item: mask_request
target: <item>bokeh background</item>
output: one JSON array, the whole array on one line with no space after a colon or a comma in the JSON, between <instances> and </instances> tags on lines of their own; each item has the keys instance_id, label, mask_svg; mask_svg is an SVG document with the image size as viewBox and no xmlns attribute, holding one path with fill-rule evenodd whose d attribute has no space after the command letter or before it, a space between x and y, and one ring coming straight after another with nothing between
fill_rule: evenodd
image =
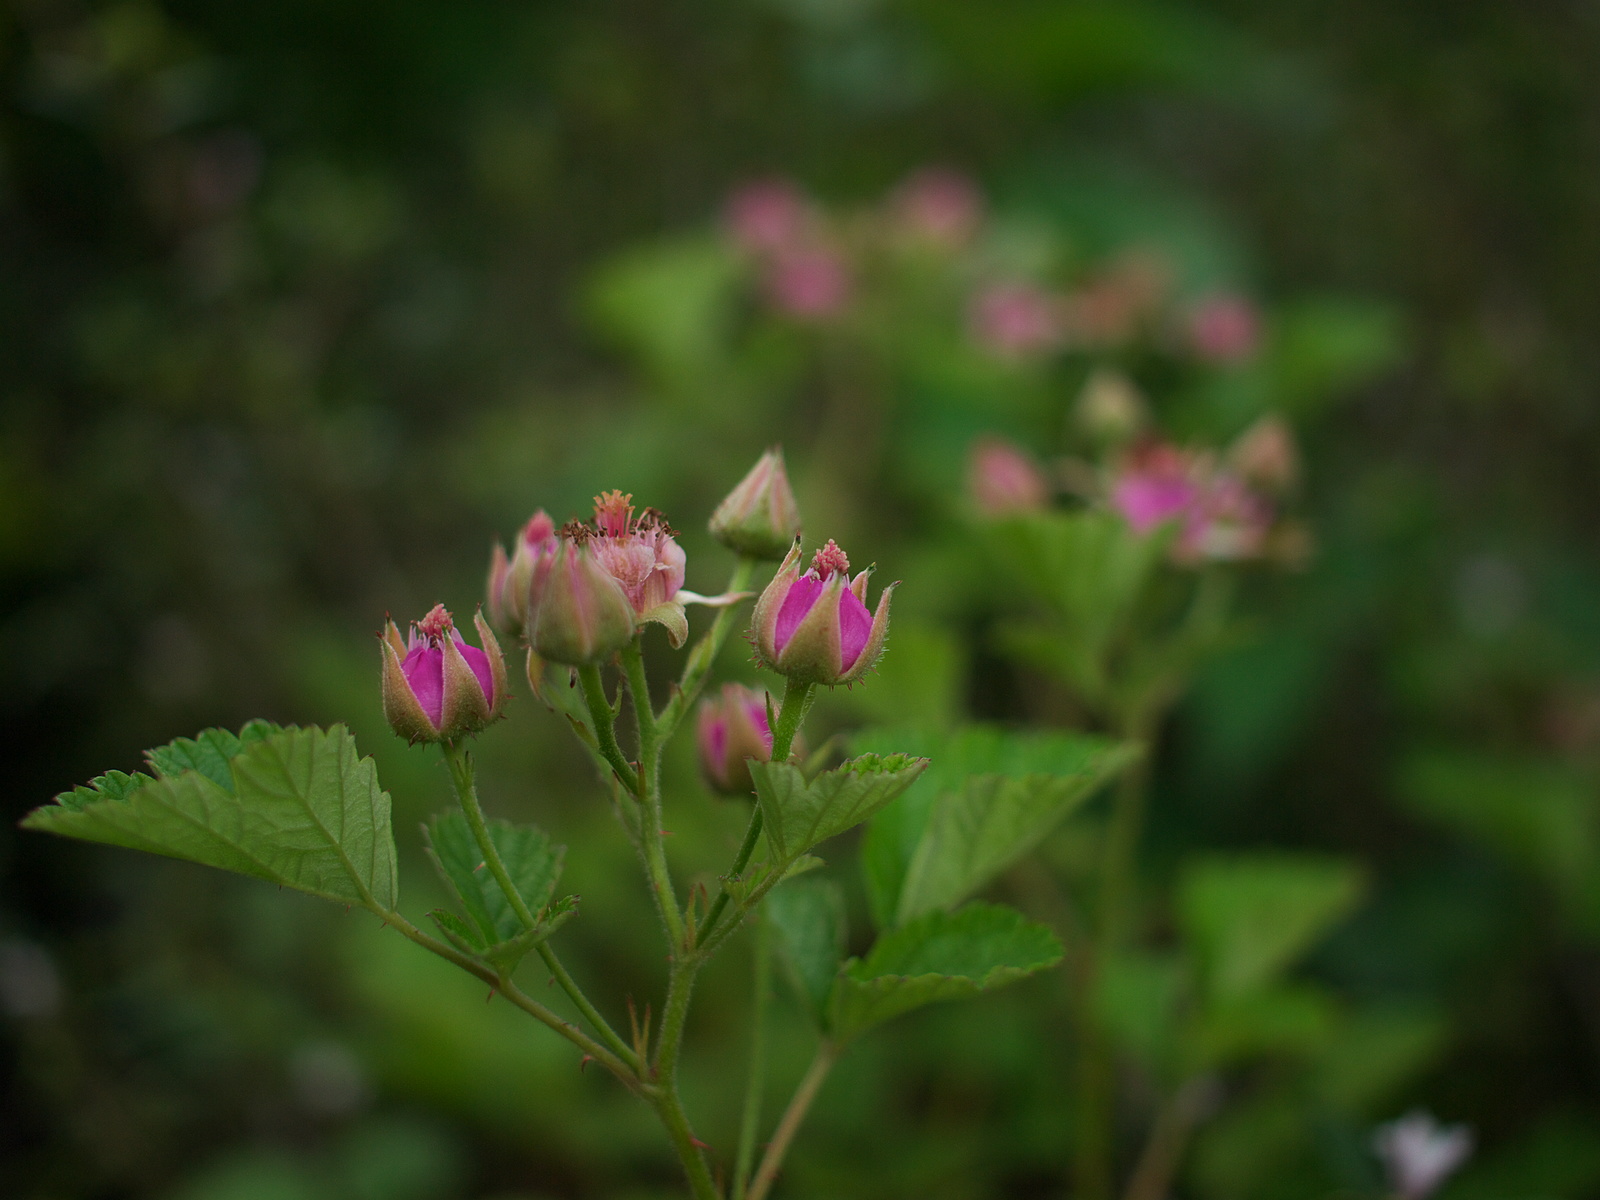
<instances>
[{"instance_id":1,"label":"bokeh background","mask_svg":"<svg viewBox=\"0 0 1600 1200\"><path fill-rule=\"evenodd\" d=\"M726 325L715 239L724 196L744 180L782 174L841 211L876 203L912 170L937 163L978 180L998 222L1090 261L1154 251L1191 287L1227 285L1262 304L1267 365L1226 388L1143 380L1176 428L1220 440L1263 405L1287 412L1303 441L1310 564L1246 581L1252 635L1204 667L1160 739L1146 868L1154 890L1195 849L1311 849L1362 863L1365 898L1303 970L1353 1011L1386 1013L1389 1044L1323 1050L1367 1073L1340 1093L1292 1054L1243 1071L1182 1175L1178 1194L1226 1199L1374 1194L1369 1128L1416 1105L1475 1128L1480 1149L1449 1197L1600 1196L1600 288L1600 9L1585 0L1213 0L718 0L714 3L288 0L10 0L0 21L0 696L9 771L0 834L0 1194L36 1199L424 1200L675 1195L673 1166L647 1113L600 1073L579 1074L566 1047L363 917L191 866L16 832L23 812L177 734L251 718L350 723L394 795L408 911L433 899L415 825L446 800L444 773L383 728L371 635L384 617L476 603L489 546L541 505L563 518L612 485L666 510L686 536L690 587L717 591L731 563L700 531L709 508L769 442L786 444L809 526L905 581L884 676L821 711L827 725L964 716L1063 724L1079 715L993 648L983 616L999 606L953 533L969 441L994 430L1051 455L1086 364L987 376L912 345L841 403L807 342ZM1057 1013L1064 981L1040 979L974 1009L929 1010L863 1045L830 1084L788 1174L797 1197L1064 1195L1069 1118ZM554 719L527 700L482 745L492 809L540 821L569 846L568 884L586 903L561 943L573 971L607 995L657 993L660 951L629 851ZM735 1123L744 951L709 973L691 1037L687 1100L701 1128L726 1145ZM673 776L685 870L715 870L744 818L702 792L683 754ZM795 1078L810 1049L789 1009L773 1086Z\"/></svg>"}]
</instances>

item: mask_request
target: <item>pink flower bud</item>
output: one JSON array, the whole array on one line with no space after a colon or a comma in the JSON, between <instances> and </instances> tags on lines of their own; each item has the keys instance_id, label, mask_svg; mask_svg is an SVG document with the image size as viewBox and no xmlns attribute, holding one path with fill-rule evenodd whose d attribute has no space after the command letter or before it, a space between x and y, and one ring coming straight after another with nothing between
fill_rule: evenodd
<instances>
[{"instance_id":1,"label":"pink flower bud","mask_svg":"<svg viewBox=\"0 0 1600 1200\"><path fill-rule=\"evenodd\" d=\"M556 554L557 544L553 522L541 509L524 525L510 559L497 543L493 549L487 588L487 601L492 625L508 635L521 636L525 634L531 592L536 574Z\"/></svg>"},{"instance_id":2,"label":"pink flower bud","mask_svg":"<svg viewBox=\"0 0 1600 1200\"><path fill-rule=\"evenodd\" d=\"M781 448L775 447L763 454L756 464L719 505L710 519L709 528L714 539L741 555L762 560L781 560L802 529L798 506L788 480Z\"/></svg>"},{"instance_id":3,"label":"pink flower bud","mask_svg":"<svg viewBox=\"0 0 1600 1200\"><path fill-rule=\"evenodd\" d=\"M1190 345L1198 356L1212 362L1229 364L1250 360L1258 351L1262 335L1260 314L1254 304L1244 297L1228 293L1215 293L1203 298L1188 315L1187 330Z\"/></svg>"},{"instance_id":4,"label":"pink flower bud","mask_svg":"<svg viewBox=\"0 0 1600 1200\"><path fill-rule=\"evenodd\" d=\"M978 439L972 446L969 454L967 476L968 492L979 512L986 517L998 517L1010 514L1041 511L1049 505L1051 489L1046 477L1035 461L1020 448L1003 439L991 436Z\"/></svg>"},{"instance_id":5,"label":"pink flower bud","mask_svg":"<svg viewBox=\"0 0 1600 1200\"><path fill-rule=\"evenodd\" d=\"M1234 471L1247 482L1271 493L1282 493L1291 489L1297 481L1299 473L1299 457L1293 432L1288 423L1280 416L1269 414L1258 419L1235 441L1228 453L1228 460Z\"/></svg>"},{"instance_id":6,"label":"pink flower bud","mask_svg":"<svg viewBox=\"0 0 1600 1200\"><path fill-rule=\"evenodd\" d=\"M929 168L915 173L896 190L891 203L892 216L898 227L918 239L948 248L956 248L968 242L978 230L983 218L983 197L970 178L958 172L942 168Z\"/></svg>"},{"instance_id":7,"label":"pink flower bud","mask_svg":"<svg viewBox=\"0 0 1600 1200\"><path fill-rule=\"evenodd\" d=\"M967 314L972 335L979 344L1001 357L1015 359L1038 354L1055 348L1061 340L1061 325L1056 298L1034 285L1021 283L1001 283L987 286L974 296Z\"/></svg>"},{"instance_id":8,"label":"pink flower bud","mask_svg":"<svg viewBox=\"0 0 1600 1200\"><path fill-rule=\"evenodd\" d=\"M749 795L753 790L748 760L770 761L773 738L769 726L765 696L739 684L729 683L724 685L719 695L708 697L700 703L697 719L697 738L702 771L713 789L724 794ZM804 756L804 747L797 737L792 757Z\"/></svg>"},{"instance_id":9,"label":"pink flower bud","mask_svg":"<svg viewBox=\"0 0 1600 1200\"><path fill-rule=\"evenodd\" d=\"M634 635L636 619L633 605L612 573L600 564L586 537L562 536L555 556L535 579L529 620L532 646L539 659L575 666L603 662L628 644Z\"/></svg>"},{"instance_id":10,"label":"pink flower bud","mask_svg":"<svg viewBox=\"0 0 1600 1200\"><path fill-rule=\"evenodd\" d=\"M770 253L798 244L813 222L811 206L797 188L787 180L770 179L749 183L735 190L726 201L724 225L730 238L744 249L758 253Z\"/></svg>"},{"instance_id":11,"label":"pink flower bud","mask_svg":"<svg viewBox=\"0 0 1600 1200\"><path fill-rule=\"evenodd\" d=\"M439 604L420 621L413 623L405 641L391 620L380 637L383 654L383 709L392 729L412 742L450 740L480 731L500 715L508 693L505 665L492 631L480 612L474 622L484 648L469 646L454 628L450 613Z\"/></svg>"},{"instance_id":12,"label":"pink flower bud","mask_svg":"<svg viewBox=\"0 0 1600 1200\"><path fill-rule=\"evenodd\" d=\"M1443 1126L1427 1112L1415 1111L1400 1119L1380 1127L1374 1136L1374 1148L1383 1163L1392 1189L1399 1200L1422 1200L1437 1190L1471 1155L1474 1140L1472 1131L1464 1125Z\"/></svg>"},{"instance_id":13,"label":"pink flower bud","mask_svg":"<svg viewBox=\"0 0 1600 1200\"><path fill-rule=\"evenodd\" d=\"M1127 455L1115 474L1111 487L1110 500L1112 507L1124 517L1137 533L1145 534L1165 522L1186 514L1198 498L1197 467L1193 457L1165 443L1147 443Z\"/></svg>"},{"instance_id":14,"label":"pink flower bud","mask_svg":"<svg viewBox=\"0 0 1600 1200\"><path fill-rule=\"evenodd\" d=\"M811 246L784 249L777 253L767 268L764 285L770 303L781 312L799 319L818 320L836 315L847 305L851 292L851 281L846 264L839 254L828 248Z\"/></svg>"},{"instance_id":15,"label":"pink flower bud","mask_svg":"<svg viewBox=\"0 0 1600 1200\"><path fill-rule=\"evenodd\" d=\"M799 572L800 550L798 540L755 605L752 630L758 663L799 682L830 685L854 683L872 667L883 650L894 583L883 590L875 613L869 613L865 601L870 569L850 580L848 558L831 539L815 556L810 570Z\"/></svg>"}]
</instances>

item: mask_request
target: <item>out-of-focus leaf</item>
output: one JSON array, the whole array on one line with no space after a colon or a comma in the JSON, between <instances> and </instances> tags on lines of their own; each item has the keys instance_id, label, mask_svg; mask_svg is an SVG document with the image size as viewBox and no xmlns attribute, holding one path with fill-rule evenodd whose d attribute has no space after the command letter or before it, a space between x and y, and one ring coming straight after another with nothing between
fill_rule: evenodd
<instances>
[{"instance_id":1,"label":"out-of-focus leaf","mask_svg":"<svg viewBox=\"0 0 1600 1200\"><path fill-rule=\"evenodd\" d=\"M195 768L132 786L131 777L107 778L107 789L92 799L81 788L29 814L22 823L28 828L175 857L246 874L343 903L393 908L397 898L396 862L390 822L390 797L379 787L372 760L360 758L350 734L342 726L261 731L247 726L227 767L228 786ZM164 767L193 761L220 775L216 755L229 745L226 739L205 734L187 747L157 752Z\"/></svg>"},{"instance_id":2,"label":"out-of-focus leaf","mask_svg":"<svg viewBox=\"0 0 1600 1200\"><path fill-rule=\"evenodd\" d=\"M1126 951L1110 955L1096 974L1094 1002L1098 1018L1120 1046L1136 1055L1148 1067L1163 1072L1170 1071L1178 1004L1182 994L1184 979L1183 965L1176 955Z\"/></svg>"},{"instance_id":3,"label":"out-of-focus leaf","mask_svg":"<svg viewBox=\"0 0 1600 1200\"><path fill-rule=\"evenodd\" d=\"M1266 353L1266 366L1271 378L1274 403L1298 414L1311 414L1350 389L1396 364L1405 344L1400 316L1391 306L1365 301L1326 297L1301 302L1279 314Z\"/></svg>"},{"instance_id":4,"label":"out-of-focus leaf","mask_svg":"<svg viewBox=\"0 0 1600 1200\"><path fill-rule=\"evenodd\" d=\"M1275 984L1232 995L1207 1005L1185 1037L1186 1069L1198 1073L1263 1054L1312 1054L1327 1044L1336 1027L1336 1010L1332 998L1323 990L1302 985Z\"/></svg>"},{"instance_id":5,"label":"out-of-focus leaf","mask_svg":"<svg viewBox=\"0 0 1600 1200\"><path fill-rule=\"evenodd\" d=\"M1017 732L974 724L951 734L930 730L885 730L857 736L856 747L911 746L914 752L928 754L930 765L921 780L896 803L880 811L871 821L862 845L862 863L873 917L882 928L963 901L1035 846L1065 816L1133 758L1134 748L1085 735Z\"/></svg>"},{"instance_id":6,"label":"out-of-focus leaf","mask_svg":"<svg viewBox=\"0 0 1600 1200\"><path fill-rule=\"evenodd\" d=\"M961 998L1003 986L1056 964L1062 956L1062 947L1050 930L1007 907L975 902L954 913L935 912L881 935L866 958L850 961L836 979L830 1001L830 1025L836 1037L846 1040L900 1013L940 1000Z\"/></svg>"},{"instance_id":7,"label":"out-of-focus leaf","mask_svg":"<svg viewBox=\"0 0 1600 1200\"><path fill-rule=\"evenodd\" d=\"M903 754L880 755L868 754L854 758L808 782L798 768L790 764L750 762L751 771L764 817L764 828L774 863L789 863L819 843L861 823L908 788L926 768L927 760Z\"/></svg>"},{"instance_id":8,"label":"out-of-focus leaf","mask_svg":"<svg viewBox=\"0 0 1600 1200\"><path fill-rule=\"evenodd\" d=\"M1468 1164L1443 1194L1450 1200L1502 1200L1511 1196L1549 1198L1592 1195L1600 1184L1600 1136L1591 1112L1558 1110L1540 1118L1532 1130L1505 1146L1496 1148Z\"/></svg>"},{"instance_id":9,"label":"out-of-focus leaf","mask_svg":"<svg viewBox=\"0 0 1600 1200\"><path fill-rule=\"evenodd\" d=\"M1400 795L1416 813L1454 829L1523 865L1556 891L1591 934L1600 934L1600 790L1579 773L1554 762L1459 751L1418 751L1404 760L1399 777Z\"/></svg>"},{"instance_id":10,"label":"out-of-focus leaf","mask_svg":"<svg viewBox=\"0 0 1600 1200\"><path fill-rule=\"evenodd\" d=\"M770 922L777 950L806 1009L820 1026L826 1019L828 998L845 953L847 932L844 894L836 882L826 879L804 879L775 888L764 903L765 918Z\"/></svg>"},{"instance_id":11,"label":"out-of-focus leaf","mask_svg":"<svg viewBox=\"0 0 1600 1200\"><path fill-rule=\"evenodd\" d=\"M640 357L652 371L669 380L677 382L706 370L720 355L729 300L740 269L739 259L730 247L712 238L687 238L631 250L601 267L592 278L586 298L586 310L597 328Z\"/></svg>"},{"instance_id":12,"label":"out-of-focus leaf","mask_svg":"<svg viewBox=\"0 0 1600 1200\"><path fill-rule=\"evenodd\" d=\"M1238 997L1269 983L1355 907L1362 893L1362 873L1352 864L1332 859L1281 854L1204 858L1186 868L1178 891L1178 910L1181 922L1200 963L1208 995L1216 1002Z\"/></svg>"},{"instance_id":13,"label":"out-of-focus leaf","mask_svg":"<svg viewBox=\"0 0 1600 1200\"><path fill-rule=\"evenodd\" d=\"M1369 1113L1437 1059L1446 1046L1448 1030L1443 1018L1429 1012L1379 1010L1353 1013L1326 1046L1315 1067L1312 1082L1317 1094L1333 1108L1357 1114Z\"/></svg>"}]
</instances>

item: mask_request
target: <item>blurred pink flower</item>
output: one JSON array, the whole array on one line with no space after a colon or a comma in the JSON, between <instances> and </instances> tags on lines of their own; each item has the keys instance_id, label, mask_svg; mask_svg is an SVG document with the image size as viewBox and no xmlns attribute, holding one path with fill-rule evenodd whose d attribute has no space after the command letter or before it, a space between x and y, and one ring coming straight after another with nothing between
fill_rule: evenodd
<instances>
[{"instance_id":1,"label":"blurred pink flower","mask_svg":"<svg viewBox=\"0 0 1600 1200\"><path fill-rule=\"evenodd\" d=\"M1258 557L1263 554L1275 515L1271 505L1236 476L1228 472L1216 471L1203 481L1186 514L1183 529L1174 550L1175 557L1182 562L1214 561L1236 561Z\"/></svg>"},{"instance_id":2,"label":"blurred pink flower","mask_svg":"<svg viewBox=\"0 0 1600 1200\"><path fill-rule=\"evenodd\" d=\"M968 176L946 168L933 167L922 170L912 175L897 188L892 199L892 211L897 225L912 235L943 246L955 247L965 243L975 234L983 219L984 203L979 189Z\"/></svg>"},{"instance_id":3,"label":"blurred pink flower","mask_svg":"<svg viewBox=\"0 0 1600 1200\"><path fill-rule=\"evenodd\" d=\"M975 339L986 348L1004 357L1017 358L1051 349L1060 342L1061 328L1056 299L1043 289L1028 283L997 283L985 287L974 296L969 308L969 325Z\"/></svg>"},{"instance_id":4,"label":"blurred pink flower","mask_svg":"<svg viewBox=\"0 0 1600 1200\"><path fill-rule=\"evenodd\" d=\"M1147 443L1130 452L1117 470L1111 486L1110 499L1112 507L1124 517L1137 533L1145 534L1164 522L1187 512L1199 495L1193 456L1165 443Z\"/></svg>"},{"instance_id":5,"label":"blurred pink flower","mask_svg":"<svg viewBox=\"0 0 1600 1200\"><path fill-rule=\"evenodd\" d=\"M1093 347L1120 345L1130 341L1156 316L1165 302L1171 286L1171 269L1165 257L1154 251L1140 250L1125 254L1109 266L1103 273L1069 295L1063 303L1063 321L1065 336L1078 345Z\"/></svg>"},{"instance_id":6,"label":"blurred pink flower","mask_svg":"<svg viewBox=\"0 0 1600 1200\"><path fill-rule=\"evenodd\" d=\"M988 435L974 442L969 453L967 476L968 492L978 510L985 516L996 517L1014 513L1040 511L1049 504L1050 486L1044 474L1032 457L1011 442Z\"/></svg>"},{"instance_id":7,"label":"blurred pink flower","mask_svg":"<svg viewBox=\"0 0 1600 1200\"><path fill-rule=\"evenodd\" d=\"M1245 297L1229 293L1214 293L1201 299L1189 313L1187 333L1191 347L1204 360L1219 363L1235 363L1248 360L1258 352L1262 334L1260 314L1254 304Z\"/></svg>"},{"instance_id":8,"label":"blurred pink flower","mask_svg":"<svg viewBox=\"0 0 1600 1200\"><path fill-rule=\"evenodd\" d=\"M814 319L832 316L844 308L850 298L851 282L847 267L841 256L829 249L815 247L781 251L770 263L765 278L766 292L773 306L792 317Z\"/></svg>"},{"instance_id":9,"label":"blurred pink flower","mask_svg":"<svg viewBox=\"0 0 1600 1200\"><path fill-rule=\"evenodd\" d=\"M811 205L795 185L784 179L768 179L745 184L731 193L725 205L724 227L734 242L746 250L759 253L772 253L796 245L805 234L813 218Z\"/></svg>"},{"instance_id":10,"label":"blurred pink flower","mask_svg":"<svg viewBox=\"0 0 1600 1200\"><path fill-rule=\"evenodd\" d=\"M1177 561L1190 564L1202 561L1236 561L1263 555L1275 517L1273 507L1234 473L1217 467L1212 457L1185 451L1165 443L1146 443L1128 454L1117 468L1110 486L1110 503L1138 534L1147 534L1167 521L1177 521L1180 527L1172 554Z\"/></svg>"}]
</instances>

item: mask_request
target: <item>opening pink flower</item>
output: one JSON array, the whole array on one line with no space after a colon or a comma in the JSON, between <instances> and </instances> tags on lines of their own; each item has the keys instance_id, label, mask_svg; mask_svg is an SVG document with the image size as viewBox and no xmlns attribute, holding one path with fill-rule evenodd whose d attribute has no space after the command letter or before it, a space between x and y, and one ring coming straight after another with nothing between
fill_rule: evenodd
<instances>
[{"instance_id":1,"label":"opening pink flower","mask_svg":"<svg viewBox=\"0 0 1600 1200\"><path fill-rule=\"evenodd\" d=\"M985 287L974 296L969 309L969 324L973 337L984 347L1002 357L1021 358L1053 349L1060 343L1062 331L1057 301L1051 294L1033 285L1024 283L1000 283Z\"/></svg>"},{"instance_id":2,"label":"opening pink flower","mask_svg":"<svg viewBox=\"0 0 1600 1200\"><path fill-rule=\"evenodd\" d=\"M976 184L964 174L945 168L933 167L912 174L896 191L890 205L896 226L915 237L948 248L960 247L974 236L983 220L983 198Z\"/></svg>"},{"instance_id":3,"label":"opening pink flower","mask_svg":"<svg viewBox=\"0 0 1600 1200\"><path fill-rule=\"evenodd\" d=\"M746 250L759 253L772 253L798 244L814 220L811 205L793 183L782 179L768 179L745 184L730 194L725 207L724 225L733 242Z\"/></svg>"},{"instance_id":4,"label":"opening pink flower","mask_svg":"<svg viewBox=\"0 0 1600 1200\"><path fill-rule=\"evenodd\" d=\"M492 625L511 636L522 636L526 631L531 589L542 566L552 560L558 547L553 520L541 509L523 526L510 559L498 542L493 549L487 587L487 601Z\"/></svg>"},{"instance_id":5,"label":"opening pink flower","mask_svg":"<svg viewBox=\"0 0 1600 1200\"><path fill-rule=\"evenodd\" d=\"M969 454L967 478L968 493L979 512L988 517L998 517L1010 514L1041 511L1049 504L1051 488L1043 472L1031 456L1011 442L990 436L976 440Z\"/></svg>"},{"instance_id":6,"label":"opening pink flower","mask_svg":"<svg viewBox=\"0 0 1600 1200\"><path fill-rule=\"evenodd\" d=\"M870 569L850 580L848 558L831 539L814 557L811 567L802 574L799 569L800 550L797 542L758 601L752 622L758 662L796 681L830 685L855 682L874 665L882 651L895 584L884 589L875 612L869 612L865 601Z\"/></svg>"},{"instance_id":7,"label":"opening pink flower","mask_svg":"<svg viewBox=\"0 0 1600 1200\"><path fill-rule=\"evenodd\" d=\"M451 614L440 604L412 626L404 641L392 620L380 637L383 650L383 705L386 718L397 733L413 742L445 740L480 731L499 715L508 693L504 663L494 634L480 612L475 618L475 626L483 643L482 649L467 644L453 625Z\"/></svg>"}]
</instances>

